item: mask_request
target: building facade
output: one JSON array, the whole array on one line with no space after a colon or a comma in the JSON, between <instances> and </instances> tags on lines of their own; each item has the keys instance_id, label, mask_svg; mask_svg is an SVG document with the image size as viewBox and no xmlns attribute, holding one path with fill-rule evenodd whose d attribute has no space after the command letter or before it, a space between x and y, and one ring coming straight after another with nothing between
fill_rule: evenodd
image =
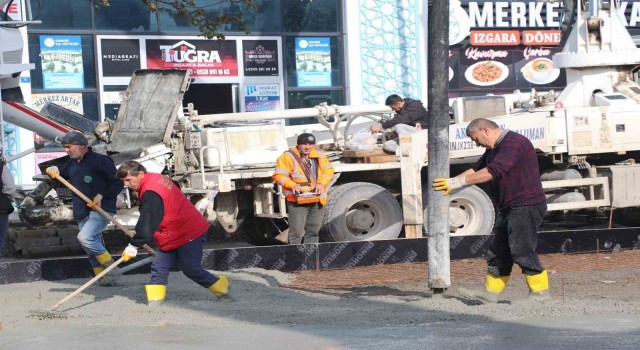
<instances>
[{"instance_id":1,"label":"building facade","mask_svg":"<svg viewBox=\"0 0 640 350\"><path fill-rule=\"evenodd\" d=\"M191 68L193 80L183 102L193 104L200 114L274 110L310 107L322 102L339 105L381 103L392 93L420 99L426 104L428 87L427 70L427 2L418 0L266 0L254 11L241 6L211 5L205 0L195 0L210 16L225 15L242 17L250 33L242 32L236 24L223 25L224 40L207 40L183 18L162 12L149 13L142 0L111 0L111 7L96 6L94 0L20 0L13 3L21 14L30 10L43 23L29 25L26 30L29 61L35 64L35 69L22 75L23 90L30 91L28 103L36 109L48 101L60 104L93 120L116 118L121 97L134 70L148 68ZM561 2L521 1L489 1L451 0L450 5L450 48L449 71L451 96L509 93L516 89L559 90L565 86L564 72L553 68L550 58L559 48L562 13ZM621 1L620 13L633 35L640 30L640 2ZM6 149L13 153L31 142L29 132L16 133L23 140L9 139L15 145ZM29 166L19 166L19 183L29 182L35 170L23 170ZM286 123L314 123L314 118L304 120L296 119ZM35 163L43 159L26 158L20 162Z\"/></svg>"}]
</instances>

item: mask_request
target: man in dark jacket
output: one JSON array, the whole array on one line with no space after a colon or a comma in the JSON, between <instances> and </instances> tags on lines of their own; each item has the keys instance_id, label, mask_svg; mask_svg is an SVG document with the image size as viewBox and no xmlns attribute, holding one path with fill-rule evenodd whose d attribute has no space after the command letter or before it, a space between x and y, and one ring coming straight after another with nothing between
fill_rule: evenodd
<instances>
[{"instance_id":1,"label":"man in dark jacket","mask_svg":"<svg viewBox=\"0 0 640 350\"><path fill-rule=\"evenodd\" d=\"M383 149L388 152L395 153L399 145L399 136L402 134L411 133L415 131L418 124L422 130L428 128L428 120L427 111L420 100L416 100L409 98L403 98L396 94L387 97L385 104L391 108L396 113L394 117L381 123L381 125L375 125L370 128L371 132L378 132L393 127L395 135L383 144Z\"/></svg>"},{"instance_id":2,"label":"man in dark jacket","mask_svg":"<svg viewBox=\"0 0 640 350\"><path fill-rule=\"evenodd\" d=\"M59 176L70 180L71 184L86 196L93 199L92 203L86 204L83 199L74 194L72 198L74 219L77 220L80 230L77 237L80 243L88 255L89 261L96 276L114 262L111 256L105 247L102 232L110 221L92 208L99 206L109 214L116 215L116 198L123 188L123 182L115 177L116 169L114 163L108 156L96 153L88 145L88 139L82 134L76 131L65 134L60 141L71 160L60 170L55 166L48 167L45 171L52 178ZM102 285L114 285L118 273L116 267L108 276L104 276L99 282Z\"/></svg>"}]
</instances>

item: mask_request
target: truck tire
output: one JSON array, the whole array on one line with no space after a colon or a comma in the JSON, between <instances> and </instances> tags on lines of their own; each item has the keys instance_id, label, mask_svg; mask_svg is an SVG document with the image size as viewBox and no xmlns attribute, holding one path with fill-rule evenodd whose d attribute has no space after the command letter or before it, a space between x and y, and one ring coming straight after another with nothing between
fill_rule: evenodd
<instances>
[{"instance_id":1,"label":"truck tire","mask_svg":"<svg viewBox=\"0 0 640 350\"><path fill-rule=\"evenodd\" d=\"M495 216L494 207L489 197L483 190L476 186L468 186L460 189L455 190L450 194L449 227L450 236L490 235L493 228L495 220ZM428 232L428 209L425 205L424 212L424 233Z\"/></svg>"},{"instance_id":2,"label":"truck tire","mask_svg":"<svg viewBox=\"0 0 640 350\"><path fill-rule=\"evenodd\" d=\"M371 183L355 182L336 186L330 189L324 217L322 230L324 234L329 234L336 242L349 241L381 240L398 238L400 234L403 224L402 212L400 206L394 196L388 191L382 187Z\"/></svg>"}]
</instances>

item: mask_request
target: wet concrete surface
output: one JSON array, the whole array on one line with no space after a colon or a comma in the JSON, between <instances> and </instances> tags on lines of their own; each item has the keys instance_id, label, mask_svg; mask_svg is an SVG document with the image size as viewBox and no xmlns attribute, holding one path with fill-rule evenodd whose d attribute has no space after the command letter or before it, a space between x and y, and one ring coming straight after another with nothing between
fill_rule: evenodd
<instances>
[{"instance_id":1,"label":"wet concrete surface","mask_svg":"<svg viewBox=\"0 0 640 350\"><path fill-rule=\"evenodd\" d=\"M575 318L529 319L517 323L497 322L449 322L406 324L392 324L375 326L354 324L347 326L324 325L283 327L251 324L229 326L205 325L121 326L69 326L50 324L46 328L28 329L16 329L0 332L0 348L5 349L44 349L57 350L103 348L150 349L258 349L271 350L316 349L334 350L403 349L483 349L502 350L525 349L637 349L640 342L639 326L640 317L579 317Z\"/></svg>"}]
</instances>

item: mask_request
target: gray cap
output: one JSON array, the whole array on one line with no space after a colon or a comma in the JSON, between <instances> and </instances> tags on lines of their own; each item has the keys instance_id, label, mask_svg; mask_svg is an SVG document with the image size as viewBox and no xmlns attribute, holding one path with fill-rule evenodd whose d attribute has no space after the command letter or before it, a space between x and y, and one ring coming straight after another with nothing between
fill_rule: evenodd
<instances>
[{"instance_id":1,"label":"gray cap","mask_svg":"<svg viewBox=\"0 0 640 350\"><path fill-rule=\"evenodd\" d=\"M60 143L64 145L64 144L81 145L88 145L88 141L86 137L81 133L76 131L71 131L66 134L60 139Z\"/></svg>"}]
</instances>

